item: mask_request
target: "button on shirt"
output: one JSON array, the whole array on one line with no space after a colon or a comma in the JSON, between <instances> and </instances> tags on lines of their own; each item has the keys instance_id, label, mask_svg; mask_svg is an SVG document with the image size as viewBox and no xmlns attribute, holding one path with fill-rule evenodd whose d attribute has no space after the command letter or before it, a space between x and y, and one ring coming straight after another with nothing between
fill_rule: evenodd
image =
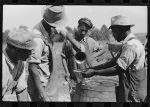
<instances>
[{"instance_id":1,"label":"button on shirt","mask_svg":"<svg viewBox=\"0 0 150 107\"><path fill-rule=\"evenodd\" d=\"M2 59L3 57L2 62L3 60L2 65L2 94L3 96L5 92L10 84L14 79L16 75L15 74L17 73L13 72L12 72L14 68L18 65L14 65L9 59L7 55L8 54L2 54ZM26 76L25 69L26 64L24 61L24 65L25 65L23 69L23 71L21 75L18 80L18 83L16 87L16 91L19 91L17 92L24 90L26 88L27 88Z\"/></svg>"}]
</instances>

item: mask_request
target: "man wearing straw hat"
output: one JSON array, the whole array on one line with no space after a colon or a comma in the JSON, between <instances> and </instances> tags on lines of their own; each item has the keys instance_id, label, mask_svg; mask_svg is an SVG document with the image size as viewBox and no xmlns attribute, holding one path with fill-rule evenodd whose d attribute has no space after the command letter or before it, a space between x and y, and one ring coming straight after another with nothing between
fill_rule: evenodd
<instances>
[{"instance_id":1,"label":"man wearing straw hat","mask_svg":"<svg viewBox=\"0 0 150 107\"><path fill-rule=\"evenodd\" d=\"M87 72L83 73L83 76L88 77L90 77L94 75L101 75L106 76L115 75L119 75L119 83L118 92L116 93L118 97L118 102L143 102L147 94L147 78L146 71L144 67L145 57L145 52L144 48L142 44L135 36L131 31L130 28L135 25L129 23L129 21L126 16L118 15L111 18L111 24L110 28L115 39L122 44L122 46L120 50L120 54L116 59L116 57L112 60L111 61L98 66L91 67Z\"/></svg>"},{"instance_id":2,"label":"man wearing straw hat","mask_svg":"<svg viewBox=\"0 0 150 107\"><path fill-rule=\"evenodd\" d=\"M8 34L8 36L6 40L7 46L2 55L2 76L2 91L3 101L13 101L8 97L12 95L15 90L16 92L17 100L20 101L29 101L28 98L27 89L26 74L25 72L26 64L25 62L27 58L28 58L31 53L31 51L35 48L36 44L32 38L33 34L27 31L26 31L19 29L12 29Z\"/></svg>"},{"instance_id":3,"label":"man wearing straw hat","mask_svg":"<svg viewBox=\"0 0 150 107\"><path fill-rule=\"evenodd\" d=\"M43 19L36 25L34 26L33 31L36 36L34 39L37 44L38 44L34 51L29 60L29 77L28 81L29 85L29 94L31 98L32 101L68 101L70 100L69 96L70 96L68 89L69 90L68 86L66 86L65 82L62 82L66 80L64 80L65 74L63 70L63 67L57 64L61 64L61 57L65 56L63 54L59 52L55 52L53 38L56 36L57 32L56 27L61 27L65 25L67 21L67 18L65 13L64 6L57 6L47 5L43 7L42 11L42 15ZM54 63L59 57L60 59L59 62ZM64 92L61 91L64 89ZM62 89L59 88L61 87ZM61 72L60 70L61 68Z\"/></svg>"}]
</instances>

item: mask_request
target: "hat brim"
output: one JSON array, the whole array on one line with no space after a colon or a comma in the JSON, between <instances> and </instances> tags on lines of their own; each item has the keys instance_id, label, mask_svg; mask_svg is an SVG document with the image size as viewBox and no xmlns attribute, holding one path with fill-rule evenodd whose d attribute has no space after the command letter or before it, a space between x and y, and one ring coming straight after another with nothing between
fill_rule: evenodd
<instances>
[{"instance_id":1,"label":"hat brim","mask_svg":"<svg viewBox=\"0 0 150 107\"><path fill-rule=\"evenodd\" d=\"M31 42L31 46L26 48L28 50L33 50L37 45L37 44L34 40Z\"/></svg>"},{"instance_id":2,"label":"hat brim","mask_svg":"<svg viewBox=\"0 0 150 107\"><path fill-rule=\"evenodd\" d=\"M112 25L108 28L111 29L113 28L111 27L118 26L122 26L127 27L128 26L132 27L136 25L132 24L130 25Z\"/></svg>"},{"instance_id":3,"label":"hat brim","mask_svg":"<svg viewBox=\"0 0 150 107\"><path fill-rule=\"evenodd\" d=\"M61 19L53 23L51 23L44 19L44 16L43 19L50 25L56 27L61 27L66 25L68 21L68 18L66 14L65 15L62 19Z\"/></svg>"},{"instance_id":4,"label":"hat brim","mask_svg":"<svg viewBox=\"0 0 150 107\"><path fill-rule=\"evenodd\" d=\"M61 27L66 25L68 21L68 17L67 17L66 13L64 13L64 17L61 19L52 23L48 22L43 16L44 16L44 12L47 8L51 6L51 5L47 6L44 6L42 9L41 14L44 20L50 25L56 27Z\"/></svg>"},{"instance_id":5,"label":"hat brim","mask_svg":"<svg viewBox=\"0 0 150 107\"><path fill-rule=\"evenodd\" d=\"M23 46L16 45L16 44L12 42L11 43L9 39L7 42L7 43L17 48L25 50L33 50L37 45L37 43L33 40L30 45L25 47Z\"/></svg>"}]
</instances>

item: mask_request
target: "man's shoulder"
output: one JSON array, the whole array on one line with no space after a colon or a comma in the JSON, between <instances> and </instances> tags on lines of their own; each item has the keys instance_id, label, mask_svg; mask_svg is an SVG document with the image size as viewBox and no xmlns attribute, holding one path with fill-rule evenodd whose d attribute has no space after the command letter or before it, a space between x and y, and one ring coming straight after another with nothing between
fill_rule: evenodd
<instances>
[{"instance_id":1,"label":"man's shoulder","mask_svg":"<svg viewBox=\"0 0 150 107\"><path fill-rule=\"evenodd\" d=\"M40 27L41 22L37 23L36 25L34 25L33 29L38 29L36 28Z\"/></svg>"},{"instance_id":2,"label":"man's shoulder","mask_svg":"<svg viewBox=\"0 0 150 107\"><path fill-rule=\"evenodd\" d=\"M133 39L129 41L126 42L126 46L130 46L133 47L133 46L137 48L142 47L143 47L142 43L140 41L140 39L139 41L136 37L135 39Z\"/></svg>"},{"instance_id":3,"label":"man's shoulder","mask_svg":"<svg viewBox=\"0 0 150 107\"><path fill-rule=\"evenodd\" d=\"M32 30L34 31L32 31L34 35L32 36L35 42L44 42L44 38L42 34L39 30L35 29Z\"/></svg>"}]
</instances>

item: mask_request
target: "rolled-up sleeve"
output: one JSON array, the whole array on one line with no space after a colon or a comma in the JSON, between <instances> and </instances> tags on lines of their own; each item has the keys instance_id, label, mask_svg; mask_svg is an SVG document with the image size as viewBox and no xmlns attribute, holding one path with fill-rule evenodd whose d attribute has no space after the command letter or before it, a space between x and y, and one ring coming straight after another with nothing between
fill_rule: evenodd
<instances>
[{"instance_id":1,"label":"rolled-up sleeve","mask_svg":"<svg viewBox=\"0 0 150 107\"><path fill-rule=\"evenodd\" d=\"M128 45L129 46L123 46L121 55L120 56L117 60L117 62L118 66L125 70L129 67L134 60L135 59L135 55L136 55L134 50L133 50L132 46Z\"/></svg>"},{"instance_id":2,"label":"rolled-up sleeve","mask_svg":"<svg viewBox=\"0 0 150 107\"><path fill-rule=\"evenodd\" d=\"M28 61L28 63L39 63L37 64L41 63L41 58L44 47L44 43L42 39L40 38L34 38L34 42L35 41L37 45L32 52L32 53L29 58Z\"/></svg>"}]
</instances>

